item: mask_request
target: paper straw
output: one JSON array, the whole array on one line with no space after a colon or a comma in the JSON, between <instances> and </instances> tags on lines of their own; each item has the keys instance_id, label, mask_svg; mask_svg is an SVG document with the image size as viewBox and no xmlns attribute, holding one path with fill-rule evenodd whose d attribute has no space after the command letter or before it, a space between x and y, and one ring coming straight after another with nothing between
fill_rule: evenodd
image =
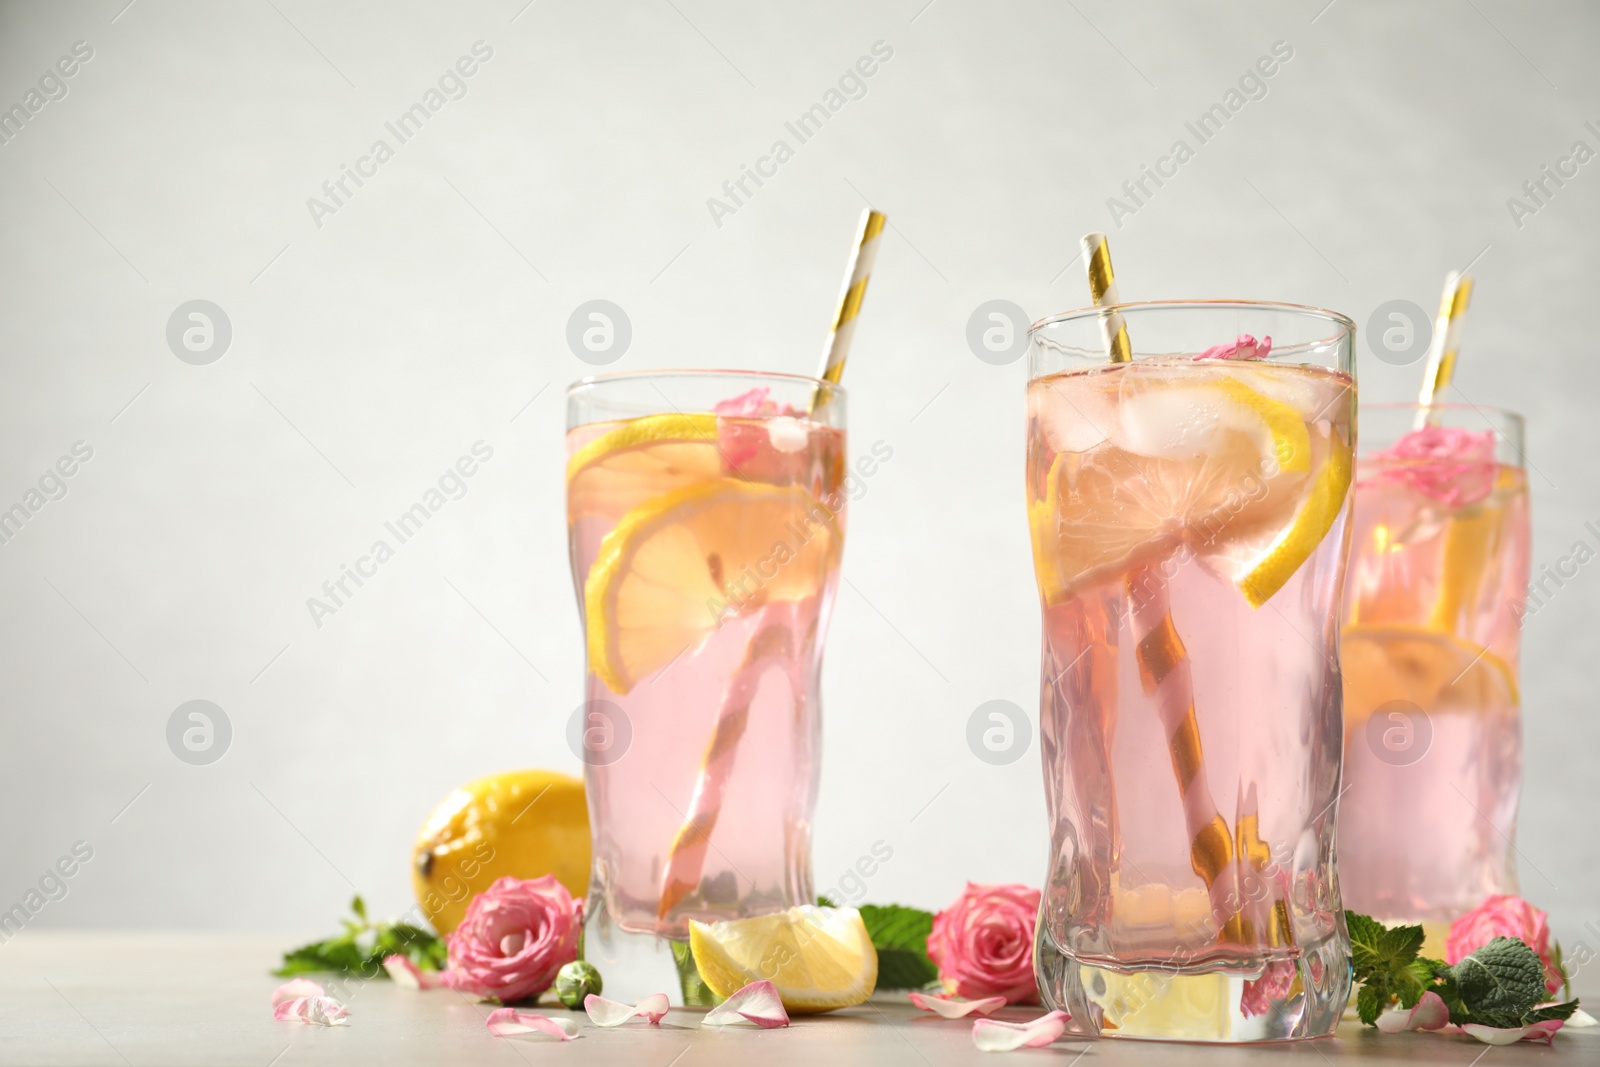
<instances>
[{"instance_id":1,"label":"paper straw","mask_svg":"<svg viewBox=\"0 0 1600 1067\"><path fill-rule=\"evenodd\" d=\"M698 886L738 746L748 722L749 707L762 674L776 663L784 667L797 703L805 698L804 679L800 677L799 658L802 650L790 648L790 636L797 628L802 605L796 604L783 609L776 605L767 610L785 610L790 616L787 623L767 624L751 638L742 667L729 682L701 764L688 812L670 847L658 905L658 918L663 919ZM836 385L841 379L886 217L883 213L868 208L862 212L818 377ZM814 409L820 398L820 389L811 402Z\"/></svg>"},{"instance_id":2,"label":"paper straw","mask_svg":"<svg viewBox=\"0 0 1600 1067\"><path fill-rule=\"evenodd\" d=\"M1155 564L1133 570L1124 581L1140 679L1145 694L1155 700L1158 718L1165 733L1190 843L1191 866L1208 888L1213 916L1221 925L1220 941L1249 942L1254 932L1239 911L1243 899L1238 886L1233 836L1219 811L1208 781L1194 702L1191 663L1172 619L1166 583Z\"/></svg>"},{"instance_id":3,"label":"paper straw","mask_svg":"<svg viewBox=\"0 0 1600 1067\"><path fill-rule=\"evenodd\" d=\"M1239 910L1238 876L1233 836L1220 812L1208 784L1194 701L1191 665L1172 618L1167 583L1155 563L1132 570L1125 579L1126 604L1141 682L1146 695L1155 699L1158 717L1165 732L1190 844L1191 865L1207 887L1214 917L1222 924L1219 941L1251 942L1254 931ZM1089 233L1082 239L1091 294L1095 306L1106 306L1119 302L1105 234ZM1109 361L1116 363L1132 361L1131 345L1122 315L1114 313L1101 317Z\"/></svg>"},{"instance_id":4,"label":"paper straw","mask_svg":"<svg viewBox=\"0 0 1600 1067\"><path fill-rule=\"evenodd\" d=\"M1452 380L1458 352L1462 325L1469 303L1473 284L1471 276L1453 270L1447 275L1440 307L1428 353L1424 378L1419 400L1424 409L1418 412L1415 428L1421 429L1433 420L1426 408L1436 403Z\"/></svg>"},{"instance_id":5,"label":"paper straw","mask_svg":"<svg viewBox=\"0 0 1600 1067\"><path fill-rule=\"evenodd\" d=\"M861 216L834 318L825 347L819 378L835 384L840 381L860 310L864 300L872 266L878 248L880 235L886 224L886 214L867 208Z\"/></svg>"},{"instance_id":6,"label":"paper straw","mask_svg":"<svg viewBox=\"0 0 1600 1067\"><path fill-rule=\"evenodd\" d=\"M801 625L816 599L812 598L799 603L774 603L763 610L771 617L750 639L742 664L728 684L702 762L688 810L669 850L658 906L658 919L665 919L677 905L700 885L711 836L719 817L736 750L748 724L750 708L764 674L775 665L783 668L796 703L795 718L801 716L800 702L807 696L798 658L803 650L793 647L793 634L804 632Z\"/></svg>"},{"instance_id":7,"label":"paper straw","mask_svg":"<svg viewBox=\"0 0 1600 1067\"><path fill-rule=\"evenodd\" d=\"M1106 306L1120 303L1106 235L1099 232L1090 232L1083 237L1081 243L1085 257L1092 301L1095 306ZM1132 353L1124 319L1119 313L1113 312L1101 318L1108 356L1112 363L1131 362Z\"/></svg>"}]
</instances>

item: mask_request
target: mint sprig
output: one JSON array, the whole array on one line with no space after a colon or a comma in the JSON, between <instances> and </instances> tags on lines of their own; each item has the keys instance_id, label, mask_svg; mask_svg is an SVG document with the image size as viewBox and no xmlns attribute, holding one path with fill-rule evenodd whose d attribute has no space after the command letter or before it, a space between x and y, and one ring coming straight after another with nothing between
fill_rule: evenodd
<instances>
[{"instance_id":1,"label":"mint sprig","mask_svg":"<svg viewBox=\"0 0 1600 1067\"><path fill-rule=\"evenodd\" d=\"M1419 952L1424 940L1423 928L1419 926L1389 928L1365 915L1347 912L1346 918L1351 940L1353 970L1363 985L1356 1004L1362 1023L1374 1024L1379 1014L1397 999L1406 1008L1413 1007L1434 980L1432 970L1419 965Z\"/></svg>"},{"instance_id":2,"label":"mint sprig","mask_svg":"<svg viewBox=\"0 0 1600 1067\"><path fill-rule=\"evenodd\" d=\"M1516 1028L1542 1021L1569 1018L1579 1005L1577 1000L1540 1008L1547 995L1543 962L1530 947L1518 939L1499 937L1481 947L1454 965L1419 955L1425 937L1422 926L1387 927L1366 915L1347 911L1346 918L1351 940L1353 977L1362 985L1356 1001L1361 1022L1374 1026L1379 1015L1397 1001L1403 1009L1413 1008L1425 992L1433 992L1443 1000L1455 1025L1478 1024L1496 1028Z\"/></svg>"},{"instance_id":3,"label":"mint sprig","mask_svg":"<svg viewBox=\"0 0 1600 1067\"><path fill-rule=\"evenodd\" d=\"M368 918L364 901L358 894L350 903L355 920L343 919L344 932L285 952L282 966L273 972L280 977L331 971L364 978L388 977L381 960L391 955L404 955L423 970L440 970L447 964L447 945L432 932L404 922L372 922Z\"/></svg>"}]
</instances>

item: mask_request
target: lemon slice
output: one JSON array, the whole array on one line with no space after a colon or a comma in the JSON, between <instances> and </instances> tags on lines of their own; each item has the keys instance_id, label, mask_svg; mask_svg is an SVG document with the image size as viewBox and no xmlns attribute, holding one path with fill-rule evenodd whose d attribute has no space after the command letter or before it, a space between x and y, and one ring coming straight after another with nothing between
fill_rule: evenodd
<instances>
[{"instance_id":1,"label":"lemon slice","mask_svg":"<svg viewBox=\"0 0 1600 1067\"><path fill-rule=\"evenodd\" d=\"M1310 492L1297 511L1291 524L1271 545L1257 563L1237 584L1252 607L1259 608L1281 589L1319 546L1339 514L1347 495L1351 479L1351 454L1349 446L1330 432L1330 447Z\"/></svg>"},{"instance_id":2,"label":"lemon slice","mask_svg":"<svg viewBox=\"0 0 1600 1067\"><path fill-rule=\"evenodd\" d=\"M797 1014L822 1012L863 1003L875 990L879 961L859 912L853 908L834 908L804 905L771 915L712 923L690 922L690 948L701 978L717 996L725 998L751 982L770 979L787 1011Z\"/></svg>"},{"instance_id":3,"label":"lemon slice","mask_svg":"<svg viewBox=\"0 0 1600 1067\"><path fill-rule=\"evenodd\" d=\"M1227 378L1218 383L1231 401L1258 417L1265 431L1266 438L1282 472L1307 472L1310 468L1310 437L1304 419L1296 409L1283 401L1270 398L1234 378Z\"/></svg>"},{"instance_id":4,"label":"lemon slice","mask_svg":"<svg viewBox=\"0 0 1600 1067\"><path fill-rule=\"evenodd\" d=\"M656 496L628 512L604 538L584 585L587 648L590 667L615 694L626 694L641 680L695 646L716 629L726 611L774 601L798 601L819 592L841 546L841 534L832 513L803 488L716 478Z\"/></svg>"},{"instance_id":5,"label":"lemon slice","mask_svg":"<svg viewBox=\"0 0 1600 1067\"><path fill-rule=\"evenodd\" d=\"M1518 706L1520 701L1514 669L1497 654L1439 629L1412 625L1355 625L1342 630L1340 657L1344 682L1344 712L1347 732L1390 701L1406 701L1431 714L1459 711L1501 715Z\"/></svg>"},{"instance_id":6,"label":"lemon slice","mask_svg":"<svg viewBox=\"0 0 1600 1067\"><path fill-rule=\"evenodd\" d=\"M1297 409L1220 372L1194 383L1174 377L1147 384L1123 398L1118 427L1108 443L1085 453L1058 452L1045 478L1042 498L1029 505L1036 568L1047 605L1057 603L1084 586L1168 556L1186 541L1200 555L1227 557L1226 579L1234 581L1273 561L1274 541L1291 521L1292 509L1309 480L1312 452L1310 432ZM1310 543L1313 549L1326 528Z\"/></svg>"},{"instance_id":7,"label":"lemon slice","mask_svg":"<svg viewBox=\"0 0 1600 1067\"><path fill-rule=\"evenodd\" d=\"M589 441L574 452L567 465L568 520L595 513L618 515L651 495L722 475L723 462L718 445L718 419L713 413L653 415L629 420Z\"/></svg>"}]
</instances>

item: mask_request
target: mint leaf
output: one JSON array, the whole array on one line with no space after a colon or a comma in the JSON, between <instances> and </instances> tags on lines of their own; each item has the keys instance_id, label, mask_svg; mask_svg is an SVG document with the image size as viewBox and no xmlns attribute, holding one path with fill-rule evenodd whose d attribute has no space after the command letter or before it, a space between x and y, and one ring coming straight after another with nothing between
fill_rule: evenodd
<instances>
[{"instance_id":1,"label":"mint leaf","mask_svg":"<svg viewBox=\"0 0 1600 1067\"><path fill-rule=\"evenodd\" d=\"M1424 931L1420 925L1389 927L1361 913L1346 912L1346 921L1351 940L1352 969L1354 977L1362 985L1357 1004L1362 1021L1370 1025L1397 997L1405 1008L1413 1007L1434 982L1434 963L1418 956L1424 940Z\"/></svg>"},{"instance_id":2,"label":"mint leaf","mask_svg":"<svg viewBox=\"0 0 1600 1067\"><path fill-rule=\"evenodd\" d=\"M1389 927L1361 913L1347 912L1346 917L1352 948L1352 965L1356 981L1366 981L1368 977L1393 974L1416 960L1424 939L1424 932L1421 925Z\"/></svg>"},{"instance_id":3,"label":"mint leaf","mask_svg":"<svg viewBox=\"0 0 1600 1067\"><path fill-rule=\"evenodd\" d=\"M878 955L879 971L877 987L885 990L920 989L937 980L937 970L927 955L927 939L931 931L933 916L931 912L900 905L860 905L859 911Z\"/></svg>"},{"instance_id":4,"label":"mint leaf","mask_svg":"<svg viewBox=\"0 0 1600 1067\"><path fill-rule=\"evenodd\" d=\"M1529 1025L1533 1023L1557 1019L1566 1020L1576 1011L1579 1005L1579 1001L1575 999L1568 1002L1537 1008L1525 1015L1521 1021L1522 1025Z\"/></svg>"},{"instance_id":5,"label":"mint leaf","mask_svg":"<svg viewBox=\"0 0 1600 1067\"><path fill-rule=\"evenodd\" d=\"M1440 962L1420 957L1397 969L1392 984L1399 997L1403 1008L1410 1009L1418 1003L1424 993L1434 989L1435 981L1435 965Z\"/></svg>"},{"instance_id":6,"label":"mint leaf","mask_svg":"<svg viewBox=\"0 0 1600 1067\"><path fill-rule=\"evenodd\" d=\"M1512 938L1498 937L1461 960L1450 970L1465 1008L1478 1020L1493 1026L1517 1026L1546 995L1543 964L1537 954L1523 942Z\"/></svg>"},{"instance_id":7,"label":"mint leaf","mask_svg":"<svg viewBox=\"0 0 1600 1067\"><path fill-rule=\"evenodd\" d=\"M422 969L441 970L447 962L447 947L444 941L430 932L406 923L368 922L364 902L358 895L352 902L352 909L360 921L342 920L346 931L333 937L307 944L285 952L282 965L273 973L281 977L320 972L338 972L365 978L386 977L381 960L390 955L405 955Z\"/></svg>"},{"instance_id":8,"label":"mint leaf","mask_svg":"<svg viewBox=\"0 0 1600 1067\"><path fill-rule=\"evenodd\" d=\"M1369 983L1362 985L1357 996L1357 1007L1360 1020L1363 1024L1374 1025L1378 1017L1387 1005L1388 995L1375 984Z\"/></svg>"},{"instance_id":9,"label":"mint leaf","mask_svg":"<svg viewBox=\"0 0 1600 1067\"><path fill-rule=\"evenodd\" d=\"M1436 964L1435 973L1438 982L1430 989L1443 1000L1449 1013L1449 1022L1459 1026L1475 1020L1462 1002L1451 969L1440 961L1430 961Z\"/></svg>"},{"instance_id":10,"label":"mint leaf","mask_svg":"<svg viewBox=\"0 0 1600 1067\"><path fill-rule=\"evenodd\" d=\"M1364 982L1382 968L1382 954L1380 950L1384 928L1375 920L1361 913L1346 911L1346 921L1351 943L1352 965L1355 981Z\"/></svg>"}]
</instances>

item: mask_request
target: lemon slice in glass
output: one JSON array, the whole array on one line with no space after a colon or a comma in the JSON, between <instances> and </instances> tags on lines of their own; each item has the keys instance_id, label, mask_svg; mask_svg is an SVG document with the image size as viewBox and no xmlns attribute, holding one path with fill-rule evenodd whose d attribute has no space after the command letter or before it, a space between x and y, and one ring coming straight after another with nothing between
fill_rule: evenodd
<instances>
[{"instance_id":1,"label":"lemon slice in glass","mask_svg":"<svg viewBox=\"0 0 1600 1067\"><path fill-rule=\"evenodd\" d=\"M843 540L834 515L804 488L715 478L653 497L627 513L604 538L584 585L587 648L590 667L615 694L627 694L636 683L694 647L715 630L729 609L741 610L762 603L802 600L822 590Z\"/></svg>"},{"instance_id":2,"label":"lemon slice in glass","mask_svg":"<svg viewBox=\"0 0 1600 1067\"><path fill-rule=\"evenodd\" d=\"M859 912L853 908L833 908L807 905L760 917L711 923L690 922L690 948L701 978L717 996L725 998L753 981L771 980L786 1010L795 1014L817 1013L863 1003L876 989L878 958Z\"/></svg>"},{"instance_id":3,"label":"lemon slice in glass","mask_svg":"<svg viewBox=\"0 0 1600 1067\"><path fill-rule=\"evenodd\" d=\"M1238 580L1237 585L1251 606L1259 608L1284 586L1319 546L1338 516L1345 501L1351 481L1351 448L1334 436L1330 441L1330 447L1312 486L1287 529L1273 541L1248 573Z\"/></svg>"},{"instance_id":4,"label":"lemon slice in glass","mask_svg":"<svg viewBox=\"0 0 1600 1067\"><path fill-rule=\"evenodd\" d=\"M590 514L620 515L650 495L722 475L723 463L718 444L718 418L711 413L653 415L628 420L585 443L570 456L567 467L568 521Z\"/></svg>"},{"instance_id":5,"label":"lemon slice in glass","mask_svg":"<svg viewBox=\"0 0 1600 1067\"><path fill-rule=\"evenodd\" d=\"M1124 387L1116 428L1104 443L1087 452L1060 452L1053 458L1040 499L1030 507L1036 566L1047 603L1056 603L1086 586L1169 557L1181 545L1214 562L1229 580L1276 590L1306 557L1293 558L1297 548L1314 549L1328 527L1316 528L1317 513L1308 516L1303 531L1294 515L1310 506L1305 500L1315 450L1308 427L1296 407L1258 392L1225 371L1196 380L1171 374Z\"/></svg>"},{"instance_id":6,"label":"lemon slice in glass","mask_svg":"<svg viewBox=\"0 0 1600 1067\"><path fill-rule=\"evenodd\" d=\"M1342 630L1340 658L1344 669L1344 712L1347 731L1391 701L1407 701L1430 714L1450 712L1473 714L1507 714L1521 703L1514 669L1497 653L1436 629L1412 625L1351 625Z\"/></svg>"}]
</instances>

